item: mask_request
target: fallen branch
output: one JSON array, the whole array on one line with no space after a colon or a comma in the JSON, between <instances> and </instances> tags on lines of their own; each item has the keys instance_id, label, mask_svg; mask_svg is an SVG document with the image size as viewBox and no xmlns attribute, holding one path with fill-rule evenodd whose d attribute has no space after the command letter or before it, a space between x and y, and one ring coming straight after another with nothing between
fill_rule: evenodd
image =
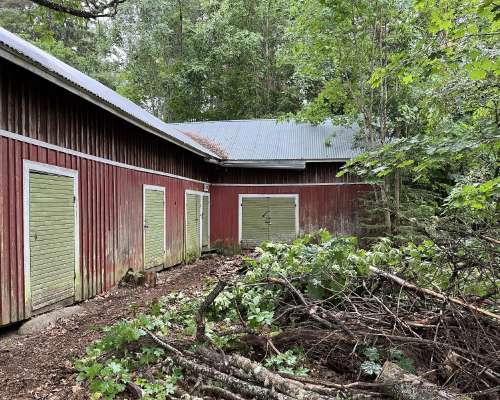
<instances>
[{"instance_id":1,"label":"fallen branch","mask_svg":"<svg viewBox=\"0 0 500 400\"><path fill-rule=\"evenodd\" d=\"M138 385L133 382L128 382L127 384L127 388L131 393L134 397L132 398L138 399L142 399L143 397L143 391Z\"/></svg>"},{"instance_id":2,"label":"fallen branch","mask_svg":"<svg viewBox=\"0 0 500 400\"><path fill-rule=\"evenodd\" d=\"M217 297L226 287L228 283L229 279L220 279L217 284L208 295L201 304L196 315L196 340L202 343L210 342L205 333L205 314L208 310ZM248 267L245 266L238 268L235 274L236 276L240 275L246 271Z\"/></svg>"},{"instance_id":3,"label":"fallen branch","mask_svg":"<svg viewBox=\"0 0 500 400\"><path fill-rule=\"evenodd\" d=\"M279 374L289 379L295 380L299 382L306 383L328 387L337 389L342 390L356 390L369 391L382 392L384 385L380 383L364 382L354 382L347 384L341 384L323 380L314 379L307 377L292 375L283 373Z\"/></svg>"},{"instance_id":4,"label":"fallen branch","mask_svg":"<svg viewBox=\"0 0 500 400\"><path fill-rule=\"evenodd\" d=\"M196 334L196 340L202 343L209 341L205 333L205 321L204 317L206 312L220 293L224 290L227 285L227 281L223 280L219 280L217 284L214 288L204 300L201 304L196 315L196 327L197 325Z\"/></svg>"},{"instance_id":5,"label":"fallen branch","mask_svg":"<svg viewBox=\"0 0 500 400\"><path fill-rule=\"evenodd\" d=\"M214 366L207 365L202 362L192 360L179 350L174 348L170 345L148 330L144 331L159 345L168 351L173 361L182 368L199 376L217 381L234 392L264 400L270 399L279 400L305 399L318 400L327 400L331 398L322 396L314 391L306 390L303 384L286 379L268 370L261 365L250 360L245 357L237 355L230 356L225 364L241 369L244 373L243 376L248 375L255 379L256 383L247 381L239 377L220 371ZM220 359L221 355L211 351L208 349L204 349L204 353L212 360L216 361Z\"/></svg>"},{"instance_id":6,"label":"fallen branch","mask_svg":"<svg viewBox=\"0 0 500 400\"><path fill-rule=\"evenodd\" d=\"M380 374L377 379L377 382L384 384L386 393L396 399L405 400L412 400L416 399L423 400L471 400L468 396L461 394L450 392L427 381L415 375L408 373L392 362L386 362Z\"/></svg>"},{"instance_id":7,"label":"fallen branch","mask_svg":"<svg viewBox=\"0 0 500 400\"><path fill-rule=\"evenodd\" d=\"M480 235L481 238L491 243L496 245L500 245L500 241L498 240L485 235Z\"/></svg>"},{"instance_id":8,"label":"fallen branch","mask_svg":"<svg viewBox=\"0 0 500 400\"><path fill-rule=\"evenodd\" d=\"M209 385L201 385L199 389L198 390L203 393L206 393L210 395L214 396L218 399L233 400L244 400L243 398L238 395L231 392L223 388L217 386Z\"/></svg>"},{"instance_id":9,"label":"fallen branch","mask_svg":"<svg viewBox=\"0 0 500 400\"><path fill-rule=\"evenodd\" d=\"M415 285L395 275L386 272L374 267L369 267L370 271L374 273L390 280L396 283L401 286L416 292L427 295L440 300L444 302L450 302L461 306L477 313L494 319L500 322L500 315L491 312L477 307L473 305L467 303L459 299L448 297L440 293L431 290L426 288L422 288Z\"/></svg>"},{"instance_id":10,"label":"fallen branch","mask_svg":"<svg viewBox=\"0 0 500 400\"><path fill-rule=\"evenodd\" d=\"M307 307L309 315L315 320L325 327L331 329L338 326L348 334L349 336L354 337L354 335L342 322L335 319L335 324L319 316L316 312L318 307L310 304L307 301L300 291L291 284L288 280L270 277L268 278L269 282L281 285L283 286L293 293L299 300L301 304ZM335 318L330 314L330 318Z\"/></svg>"}]
</instances>

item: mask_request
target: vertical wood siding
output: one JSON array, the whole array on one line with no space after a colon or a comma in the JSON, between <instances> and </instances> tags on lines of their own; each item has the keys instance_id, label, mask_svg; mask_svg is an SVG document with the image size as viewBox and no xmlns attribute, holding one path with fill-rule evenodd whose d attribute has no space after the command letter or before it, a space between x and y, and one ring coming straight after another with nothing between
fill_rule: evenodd
<instances>
[{"instance_id":1,"label":"vertical wood siding","mask_svg":"<svg viewBox=\"0 0 500 400\"><path fill-rule=\"evenodd\" d=\"M208 181L209 169L202 158L179 146L147 132L78 96L0 57L0 129L26 136L48 143L103 158L139 167L178 175L198 180Z\"/></svg>"},{"instance_id":2,"label":"vertical wood siding","mask_svg":"<svg viewBox=\"0 0 500 400\"><path fill-rule=\"evenodd\" d=\"M199 183L132 170L74 156L0 136L0 299L0 325L22 320L27 312L24 308L23 221L23 160L30 160L75 170L79 173L80 264L82 299L87 299L113 286L129 268L143 270L143 184L163 186L166 192L167 264L172 265L182 262L183 256L184 215L184 193L186 189L203 190L203 185Z\"/></svg>"},{"instance_id":3,"label":"vertical wood siding","mask_svg":"<svg viewBox=\"0 0 500 400\"><path fill-rule=\"evenodd\" d=\"M305 170L294 170L278 169L219 167L214 166L212 170L211 183L251 184L287 184L310 183L339 183L358 182L356 177L345 175L342 177L336 177L343 163L339 162L314 162L312 163L307 163Z\"/></svg>"},{"instance_id":4,"label":"vertical wood siding","mask_svg":"<svg viewBox=\"0 0 500 400\"><path fill-rule=\"evenodd\" d=\"M358 232L357 219L357 204L356 200L370 189L369 185L363 184L295 186L291 184L286 186L222 186L215 185L211 186L211 242L223 241L229 244L238 242L239 232L239 205L238 198L239 194L299 194L299 230L301 234L313 231L324 227L334 233L347 234L354 234Z\"/></svg>"}]
</instances>

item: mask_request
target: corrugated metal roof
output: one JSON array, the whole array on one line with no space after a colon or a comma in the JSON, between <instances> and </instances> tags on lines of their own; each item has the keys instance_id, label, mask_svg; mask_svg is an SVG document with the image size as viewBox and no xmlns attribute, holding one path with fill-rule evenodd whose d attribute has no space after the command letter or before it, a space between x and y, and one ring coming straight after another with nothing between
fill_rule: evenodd
<instances>
[{"instance_id":1,"label":"corrugated metal roof","mask_svg":"<svg viewBox=\"0 0 500 400\"><path fill-rule=\"evenodd\" d=\"M330 120L318 125L288 121L280 122L273 119L257 119L255 120L241 120L169 124L170 129L174 128L181 132L206 138L225 151L227 161L259 161L266 160L270 161L289 160L317 161L322 160L346 160L358 155L359 151L353 148L353 139L356 129L333 125Z\"/></svg>"},{"instance_id":2,"label":"corrugated metal roof","mask_svg":"<svg viewBox=\"0 0 500 400\"><path fill-rule=\"evenodd\" d=\"M125 98L109 88L26 41L4 29L0 27L0 48L4 48L7 52L30 63L36 67L41 68L52 75L91 95L99 102L111 107L120 113L130 118L134 123L139 122L143 128L148 128L166 139L189 149L197 153L218 159L220 157L191 138L174 129L170 129L167 124L152 115L131 101Z\"/></svg>"}]
</instances>

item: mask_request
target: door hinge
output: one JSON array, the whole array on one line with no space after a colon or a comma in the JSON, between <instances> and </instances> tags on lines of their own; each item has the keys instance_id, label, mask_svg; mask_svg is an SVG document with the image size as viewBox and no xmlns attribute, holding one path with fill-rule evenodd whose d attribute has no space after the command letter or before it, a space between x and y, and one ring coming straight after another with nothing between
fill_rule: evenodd
<instances>
[{"instance_id":1,"label":"door hinge","mask_svg":"<svg viewBox=\"0 0 500 400\"><path fill-rule=\"evenodd\" d=\"M73 204L76 204L76 196L73 196Z\"/></svg>"}]
</instances>

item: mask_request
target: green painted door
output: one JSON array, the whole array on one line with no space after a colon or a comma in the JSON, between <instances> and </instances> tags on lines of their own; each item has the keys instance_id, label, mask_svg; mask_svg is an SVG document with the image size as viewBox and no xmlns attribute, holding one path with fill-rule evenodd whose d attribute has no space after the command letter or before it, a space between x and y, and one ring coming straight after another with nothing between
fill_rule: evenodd
<instances>
[{"instance_id":1,"label":"green painted door","mask_svg":"<svg viewBox=\"0 0 500 400\"><path fill-rule=\"evenodd\" d=\"M74 178L70 177L34 172L30 172L29 179L29 229L30 261L30 284L32 309L34 310L51 305L75 296L75 237L76 233L75 220Z\"/></svg>"},{"instance_id":2,"label":"green painted door","mask_svg":"<svg viewBox=\"0 0 500 400\"><path fill-rule=\"evenodd\" d=\"M209 196L203 194L202 199L202 251L209 250L210 246L209 239L209 203Z\"/></svg>"},{"instance_id":3,"label":"green painted door","mask_svg":"<svg viewBox=\"0 0 500 400\"><path fill-rule=\"evenodd\" d=\"M241 219L241 246L244 248L254 248L264 241L269 240L269 215L268 198L264 197L243 197L241 205L242 218Z\"/></svg>"},{"instance_id":4,"label":"green painted door","mask_svg":"<svg viewBox=\"0 0 500 400\"><path fill-rule=\"evenodd\" d=\"M149 188L145 188L144 193L144 268L146 269L158 266L165 263L165 247L166 243L165 232L165 198L163 190Z\"/></svg>"},{"instance_id":5,"label":"green painted door","mask_svg":"<svg viewBox=\"0 0 500 400\"><path fill-rule=\"evenodd\" d=\"M269 240L276 242L290 242L296 238L296 203L294 197L268 197L269 217Z\"/></svg>"},{"instance_id":6,"label":"green painted door","mask_svg":"<svg viewBox=\"0 0 500 400\"><path fill-rule=\"evenodd\" d=\"M201 204L200 195L189 193L186 196L186 229L185 236L186 258L198 257L201 253L200 242L200 210Z\"/></svg>"},{"instance_id":7,"label":"green painted door","mask_svg":"<svg viewBox=\"0 0 500 400\"><path fill-rule=\"evenodd\" d=\"M241 204L241 244L243 248L253 248L268 240L278 242L289 242L296 237L296 202L295 197L263 197L243 197Z\"/></svg>"}]
</instances>

